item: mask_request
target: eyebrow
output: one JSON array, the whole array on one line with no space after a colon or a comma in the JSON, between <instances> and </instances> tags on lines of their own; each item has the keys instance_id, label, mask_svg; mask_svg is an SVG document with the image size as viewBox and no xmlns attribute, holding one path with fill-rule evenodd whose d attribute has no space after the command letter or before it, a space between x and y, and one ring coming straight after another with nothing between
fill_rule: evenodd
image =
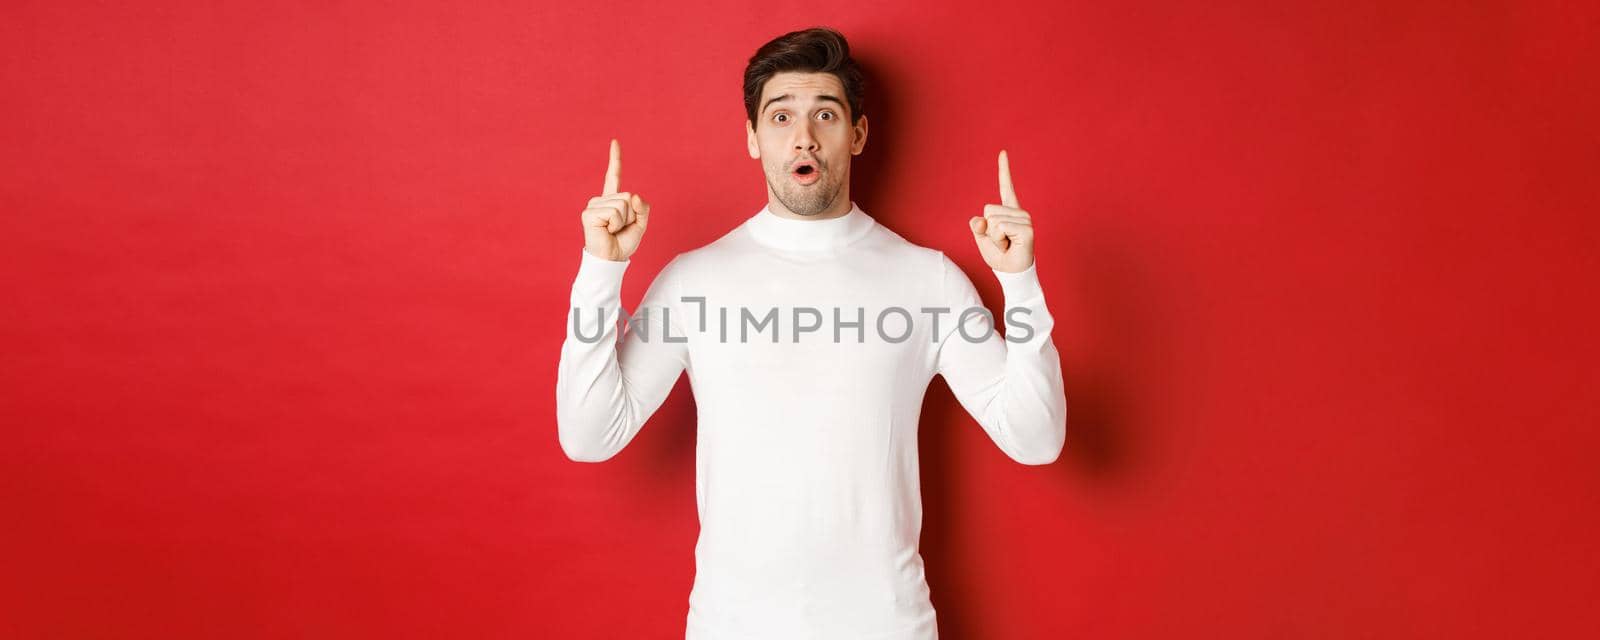
<instances>
[{"instance_id":1,"label":"eyebrow","mask_svg":"<svg viewBox=\"0 0 1600 640\"><path fill-rule=\"evenodd\" d=\"M766 109L776 102L787 100L794 98L793 94L783 94L769 99L763 104L761 113L765 113ZM827 94L821 94L817 96L817 102L833 102L842 108L846 108L845 103L839 98L835 96Z\"/></svg>"}]
</instances>

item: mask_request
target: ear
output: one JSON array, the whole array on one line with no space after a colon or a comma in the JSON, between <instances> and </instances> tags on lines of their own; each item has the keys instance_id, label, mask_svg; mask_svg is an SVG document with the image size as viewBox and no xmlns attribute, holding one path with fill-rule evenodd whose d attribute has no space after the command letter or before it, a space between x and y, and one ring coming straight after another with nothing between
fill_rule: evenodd
<instances>
[{"instance_id":1,"label":"ear","mask_svg":"<svg viewBox=\"0 0 1600 640\"><path fill-rule=\"evenodd\" d=\"M753 123L747 119L747 149L749 154L752 159L760 159L760 150L756 135L753 127Z\"/></svg>"},{"instance_id":2,"label":"ear","mask_svg":"<svg viewBox=\"0 0 1600 640\"><path fill-rule=\"evenodd\" d=\"M864 148L868 132L868 122L867 117L864 113L853 127L853 138L851 153L853 155L860 155Z\"/></svg>"}]
</instances>

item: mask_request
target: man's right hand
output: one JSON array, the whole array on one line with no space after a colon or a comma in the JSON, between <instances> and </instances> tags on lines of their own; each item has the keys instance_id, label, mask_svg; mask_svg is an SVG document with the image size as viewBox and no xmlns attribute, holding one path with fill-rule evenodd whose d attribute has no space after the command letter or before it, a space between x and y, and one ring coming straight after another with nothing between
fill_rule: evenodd
<instances>
[{"instance_id":1,"label":"man's right hand","mask_svg":"<svg viewBox=\"0 0 1600 640\"><path fill-rule=\"evenodd\" d=\"M618 191L620 175L620 144L613 138L610 147L610 159L601 195L591 198L581 217L585 239L585 250L593 256L614 261L626 261L639 246L647 225L650 207L639 195Z\"/></svg>"}]
</instances>

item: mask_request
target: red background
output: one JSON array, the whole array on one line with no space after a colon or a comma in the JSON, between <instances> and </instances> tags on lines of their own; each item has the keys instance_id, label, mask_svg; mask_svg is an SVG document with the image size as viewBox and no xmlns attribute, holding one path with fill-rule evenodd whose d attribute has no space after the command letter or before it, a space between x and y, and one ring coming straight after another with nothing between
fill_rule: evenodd
<instances>
[{"instance_id":1,"label":"red background","mask_svg":"<svg viewBox=\"0 0 1600 640\"><path fill-rule=\"evenodd\" d=\"M1041 276L1055 313L1071 411L1066 453L1049 467L1010 462L935 381L922 426L927 571L944 638L1596 637L1600 636L1595 282L1600 266L1597 11L1591 3L1281 3L888 5L828 2L725 6L484 3L176 3L168 7L13 1L0 8L0 293L3 543L0 636L66 638L291 637L680 638L694 563L693 400L684 380L632 445L603 465L569 462L558 447L552 397L568 287L579 263L578 210L600 188L608 138L624 142L622 185L651 199L656 217L624 287L630 307L669 257L718 237L765 203L758 165L745 155L739 81L745 59L770 36L818 23L840 27L871 74L870 141L856 165L855 200L909 240L949 252L997 306L998 288L973 247L965 220L996 199L994 152L1009 148L1020 201L1037 219Z\"/></svg>"}]
</instances>

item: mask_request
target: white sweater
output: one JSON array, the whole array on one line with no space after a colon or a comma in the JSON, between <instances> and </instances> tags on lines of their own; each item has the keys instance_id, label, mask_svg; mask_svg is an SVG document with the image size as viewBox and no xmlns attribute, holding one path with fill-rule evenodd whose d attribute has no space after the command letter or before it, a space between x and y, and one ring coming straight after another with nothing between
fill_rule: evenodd
<instances>
[{"instance_id":1,"label":"white sweater","mask_svg":"<svg viewBox=\"0 0 1600 640\"><path fill-rule=\"evenodd\" d=\"M922 522L917 431L925 391L935 373L944 376L954 395L1005 454L1026 465L1053 462L1063 447L1067 410L1053 326L1034 268L1018 273L997 272L1007 309L1026 308L993 318L964 309L982 306L976 288L944 253L912 244L853 206L848 216L819 221L784 219L764 208L718 240L675 257L658 274L617 344L621 281L629 262L600 259L585 252L572 289L556 389L559 443L572 460L602 462L626 446L663 401L682 371L687 371L697 408L696 495L701 529L687 617L688 640L798 639L931 640L938 636L918 544Z\"/></svg>"}]
</instances>

